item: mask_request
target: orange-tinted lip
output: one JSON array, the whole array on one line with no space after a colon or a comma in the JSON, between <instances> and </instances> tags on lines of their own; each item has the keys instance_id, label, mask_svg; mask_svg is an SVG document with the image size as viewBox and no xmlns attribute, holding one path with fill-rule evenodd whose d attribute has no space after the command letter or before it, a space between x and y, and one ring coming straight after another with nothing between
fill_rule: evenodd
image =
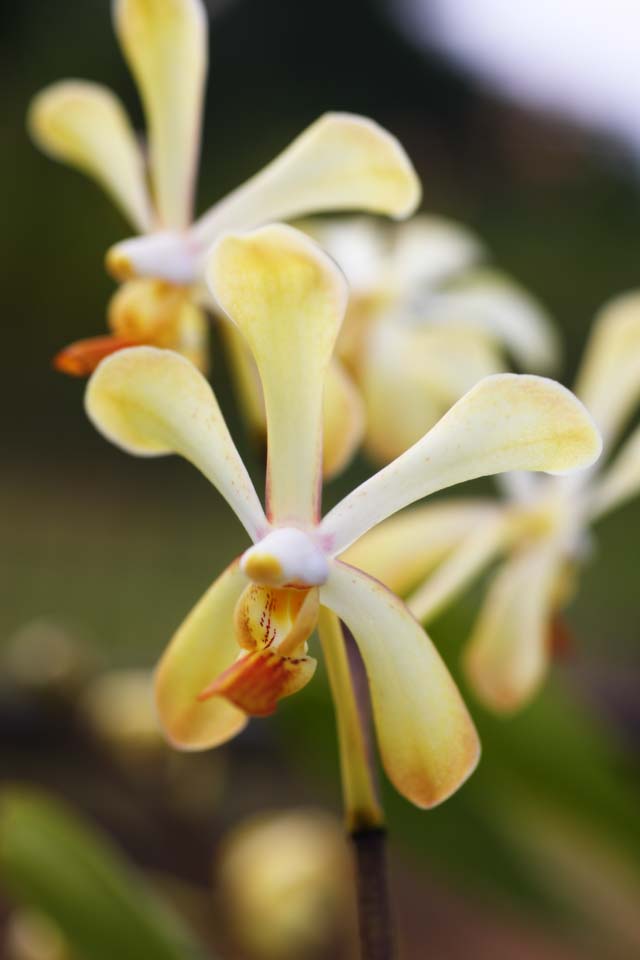
<instances>
[{"instance_id":1,"label":"orange-tinted lip","mask_svg":"<svg viewBox=\"0 0 640 960\"><path fill-rule=\"evenodd\" d=\"M57 371L76 377L88 377L104 358L124 348L138 345L138 341L112 335L104 335L96 337L75 341L57 353L53 359L52 364Z\"/></svg>"}]
</instances>

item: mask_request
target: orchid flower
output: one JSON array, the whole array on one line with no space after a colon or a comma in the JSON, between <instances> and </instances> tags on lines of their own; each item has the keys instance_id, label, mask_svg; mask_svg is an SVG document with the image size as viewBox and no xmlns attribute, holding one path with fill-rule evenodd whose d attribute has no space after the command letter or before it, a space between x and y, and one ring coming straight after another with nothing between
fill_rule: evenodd
<instances>
[{"instance_id":1,"label":"orchid flower","mask_svg":"<svg viewBox=\"0 0 640 960\"><path fill-rule=\"evenodd\" d=\"M358 568L343 563L339 556L368 530L407 505L435 491L472 478L517 469L564 471L593 463L601 442L588 414L572 394L555 382L533 376L505 374L489 377L474 387L416 445L356 489L320 520L323 388L347 301L346 281L334 262L304 234L281 224L240 235L226 235L213 248L205 272L214 297L248 342L261 379L269 427L265 512L229 433L209 384L190 362L173 352L145 346L125 349L104 360L88 382L86 406L90 419L109 440L140 457L177 453L193 463L223 495L243 525L253 544L221 574L177 631L156 672L156 698L160 719L170 743L185 749L204 749L226 741L244 727L249 717L272 714L279 699L301 690L311 679L317 664L307 646L318 623L341 730L349 728L350 683L337 617L352 631L366 665L383 764L398 790L424 808L444 800L469 775L478 758L478 740L468 712L442 660L421 627L395 595Z\"/></svg>"},{"instance_id":2,"label":"orchid flower","mask_svg":"<svg viewBox=\"0 0 640 960\"><path fill-rule=\"evenodd\" d=\"M482 377L508 369L505 353L509 354L525 372L548 373L557 361L558 347L553 327L540 304L507 276L485 265L486 254L478 239L462 225L434 216L423 215L398 225L370 222L363 218L332 219L305 224L310 233L344 270L352 291L346 321L338 345L338 354L363 399L366 424L363 443L375 461L388 462L416 441L450 406Z\"/></svg>"},{"instance_id":3,"label":"orchid flower","mask_svg":"<svg viewBox=\"0 0 640 960\"><path fill-rule=\"evenodd\" d=\"M501 478L505 494L502 501L481 500L436 504L386 522L352 548L346 557L409 598L408 605L418 619L427 624L458 597L464 588L500 555L504 559L494 575L465 652L464 663L470 684L481 701L494 711L509 712L521 708L533 697L545 675L553 645L562 627L557 615L567 606L576 591L578 570L590 550L592 525L618 506L640 492L640 428L635 429L614 457L610 457L640 398L640 292L630 292L607 304L597 317L574 389L590 412L603 436L604 454L597 468L567 477L547 477L531 474L508 474ZM423 546L408 564L395 545L403 534L399 520Z\"/></svg>"},{"instance_id":4,"label":"orchid flower","mask_svg":"<svg viewBox=\"0 0 640 960\"><path fill-rule=\"evenodd\" d=\"M39 93L31 107L28 124L35 142L47 153L88 173L106 189L141 236L116 244L107 254L107 268L122 284L107 308L110 334L74 343L59 353L55 365L65 372L85 377L105 355L126 346L143 343L177 350L206 371L208 360L208 326L203 307L214 308L201 278L206 250L224 232L251 229L265 222L330 210L353 209L402 217L409 215L419 202L420 188L414 169L397 140L370 119L343 113L330 113L321 117L288 146L272 163L193 222L193 202L207 65L207 22L202 0L113 0L115 32L139 89L148 127L148 164L120 101L107 87L83 81L61 81ZM326 404L327 465L334 470L347 459L360 437L362 416L348 378L335 374ZM242 364L241 348L228 327L225 331L240 379L253 376Z\"/></svg>"}]
</instances>

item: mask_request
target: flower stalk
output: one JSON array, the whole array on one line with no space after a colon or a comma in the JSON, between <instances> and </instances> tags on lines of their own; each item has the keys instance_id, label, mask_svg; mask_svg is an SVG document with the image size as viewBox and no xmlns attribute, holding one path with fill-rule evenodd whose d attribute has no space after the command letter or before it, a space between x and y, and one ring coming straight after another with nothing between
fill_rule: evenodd
<instances>
[{"instance_id":1,"label":"flower stalk","mask_svg":"<svg viewBox=\"0 0 640 960\"><path fill-rule=\"evenodd\" d=\"M319 633L335 708L346 827L353 849L360 947L362 960L390 960L394 956L387 873L386 834L383 811L379 801L375 775L370 756L370 739L365 726L369 721L369 712L359 700L358 693L361 687L357 682L347 649L347 638L336 615L323 607L319 620Z\"/></svg>"}]
</instances>

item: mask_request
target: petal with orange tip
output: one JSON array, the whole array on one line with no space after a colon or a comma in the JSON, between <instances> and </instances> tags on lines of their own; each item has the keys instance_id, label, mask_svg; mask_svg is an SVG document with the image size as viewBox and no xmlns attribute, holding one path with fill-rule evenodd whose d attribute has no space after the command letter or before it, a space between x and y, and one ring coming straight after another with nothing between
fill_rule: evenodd
<instances>
[{"instance_id":1,"label":"petal with orange tip","mask_svg":"<svg viewBox=\"0 0 640 960\"><path fill-rule=\"evenodd\" d=\"M175 352L142 345L121 351L102 362L89 381L85 397L85 408L90 419L105 437L128 452L140 456L156 456L177 453L195 465L211 482L228 502L254 542L267 532L268 524L254 487L232 439L210 385L193 364Z\"/></svg>"},{"instance_id":2,"label":"petal with orange tip","mask_svg":"<svg viewBox=\"0 0 640 960\"><path fill-rule=\"evenodd\" d=\"M264 394L268 435L267 489L268 513L279 524L304 524L318 520L322 461L322 409L324 383L347 300L346 281L334 263L305 234L284 225L272 225L248 234L224 236L215 246L205 271L213 296L245 336L257 365Z\"/></svg>"},{"instance_id":3,"label":"petal with orange tip","mask_svg":"<svg viewBox=\"0 0 640 960\"><path fill-rule=\"evenodd\" d=\"M64 348L55 355L52 362L55 369L70 376L81 377L87 377L92 374L102 360L119 350L136 345L137 341L123 337L111 335L104 335L76 341Z\"/></svg>"},{"instance_id":4,"label":"petal with orange tip","mask_svg":"<svg viewBox=\"0 0 640 960\"><path fill-rule=\"evenodd\" d=\"M307 656L297 657L281 656L277 650L268 649L247 654L239 659L202 692L199 697L200 702L211 702L213 698L223 698L250 716L269 716L276 710L278 701L299 691L313 678L318 661Z\"/></svg>"},{"instance_id":5,"label":"petal with orange tip","mask_svg":"<svg viewBox=\"0 0 640 960\"><path fill-rule=\"evenodd\" d=\"M138 85L148 123L150 164L155 200L161 225L170 228L185 228L191 219L195 173L199 147L203 96L207 64L207 21L204 5L198 0L114 0L114 22L123 51Z\"/></svg>"},{"instance_id":6,"label":"petal with orange tip","mask_svg":"<svg viewBox=\"0 0 640 960\"><path fill-rule=\"evenodd\" d=\"M313 213L350 209L390 215L399 218L409 216L419 203L421 190L416 172L398 140L370 119L346 113L327 113L312 124L264 169L201 217L193 228L194 237L201 248L205 249L225 232L249 230L268 222L291 219Z\"/></svg>"},{"instance_id":7,"label":"petal with orange tip","mask_svg":"<svg viewBox=\"0 0 640 960\"><path fill-rule=\"evenodd\" d=\"M501 567L493 580L464 654L464 665L469 682L480 701L491 710L500 713L510 713L523 707L534 695L544 676L549 658L549 637L552 610L561 561L558 546L553 539L545 538L533 545L519 550Z\"/></svg>"},{"instance_id":8,"label":"petal with orange tip","mask_svg":"<svg viewBox=\"0 0 640 960\"><path fill-rule=\"evenodd\" d=\"M328 582L321 590L321 603L334 611L353 633L364 661L370 685L376 730L383 763L388 776L400 793L416 805L425 808L439 804L458 789L475 768L479 757L479 741L472 721L452 678L431 641L400 600L378 582L356 569L334 561Z\"/></svg>"},{"instance_id":9,"label":"petal with orange tip","mask_svg":"<svg viewBox=\"0 0 640 960\"><path fill-rule=\"evenodd\" d=\"M108 89L98 84L75 80L59 82L48 87L35 97L29 109L28 122L29 131L37 146L52 157L80 169L98 181L116 201L125 214L140 232L147 232L152 226L152 215L146 186L143 159L136 137L121 103Z\"/></svg>"},{"instance_id":10,"label":"petal with orange tip","mask_svg":"<svg viewBox=\"0 0 640 960\"><path fill-rule=\"evenodd\" d=\"M197 750L217 746L237 734L246 724L246 716L224 699L214 699L202 704L198 699L203 689L218 675L224 671L233 663L238 651L234 628L234 610L247 582L236 560L212 585L179 628L161 659L155 675L155 693L158 712L166 736L174 746L187 750Z\"/></svg>"}]
</instances>

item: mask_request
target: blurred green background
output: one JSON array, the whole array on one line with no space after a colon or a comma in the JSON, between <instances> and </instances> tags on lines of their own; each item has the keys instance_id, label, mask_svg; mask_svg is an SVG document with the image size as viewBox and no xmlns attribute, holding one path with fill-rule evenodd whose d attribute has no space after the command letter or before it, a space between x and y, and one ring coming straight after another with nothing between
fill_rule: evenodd
<instances>
[{"instance_id":1,"label":"blurred green background","mask_svg":"<svg viewBox=\"0 0 640 960\"><path fill-rule=\"evenodd\" d=\"M136 461L115 450L93 431L82 411L83 384L53 373L49 358L70 340L102 332L112 283L102 268L103 253L128 227L93 183L40 155L25 136L24 117L29 98L48 82L69 76L102 81L120 93L140 125L140 107L112 33L108 0L68 0L50 5L23 0L0 11L3 102L0 136L5 228L0 233L4 329L2 467L0 474L0 642L13 653L22 636L46 657L48 632L60 627L78 658L106 667L152 665L176 626L225 563L245 546L244 534L216 492L188 465L174 460ZM505 104L473 85L440 59L409 47L376 1L229 0L210 4L211 63L199 192L200 211L259 168L323 111L336 108L370 115L399 136L423 179L425 210L459 219L478 231L500 266L512 273L545 303L566 337L565 381L570 384L593 313L611 295L639 284L640 231L637 164L621 148L547 117ZM405 957L463 957L473 936L478 957L632 957L640 948L640 923L627 906L640 884L638 809L640 622L635 535L640 528L639 502L609 517L597 531L597 546L569 616L578 643L537 703L512 722L492 720L470 701L484 740L484 762L468 786L444 808L424 815L387 791L395 855L396 904ZM85 734L74 696L52 698L21 687L7 668L0 702L1 778L42 784L108 829L139 864L204 890L219 840L228 828L255 811L309 803L340 810L332 713L323 677L216 756L186 761L196 791L203 776L198 814L169 817L166 798L101 753ZM480 595L478 590L434 627L433 635L452 666ZM261 482L261 467L234 413L222 350L214 337L212 376L233 432ZM362 459L325 492L328 504L372 469Z\"/></svg>"}]
</instances>

